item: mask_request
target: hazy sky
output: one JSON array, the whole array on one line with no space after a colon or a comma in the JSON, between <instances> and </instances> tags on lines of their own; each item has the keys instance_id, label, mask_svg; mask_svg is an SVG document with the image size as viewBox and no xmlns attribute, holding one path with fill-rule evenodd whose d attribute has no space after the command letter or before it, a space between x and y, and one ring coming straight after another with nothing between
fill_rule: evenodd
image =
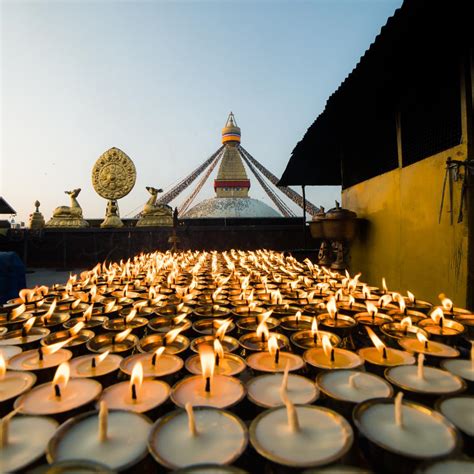
<instances>
[{"instance_id":1,"label":"hazy sky","mask_svg":"<svg viewBox=\"0 0 474 474\"><path fill-rule=\"evenodd\" d=\"M111 146L121 148L135 163L138 175L135 189L119 203L122 217L139 208L148 198L145 186L150 185L167 189L194 169L219 147L221 130L230 110L234 112L242 133L242 144L250 153L279 177L283 171L293 148L325 105L325 101L352 69L402 0L222 1L47 1L1 0L1 133L0 192L17 211L21 219L26 219L37 198L47 220L55 206L69 204L63 191L81 186L80 202L86 217L103 217L106 203L92 188L90 174L95 160ZM307 197L316 204L332 205L339 192L337 188L314 187L308 189ZM270 202L253 177L250 196ZM195 202L213 194L210 181Z\"/></svg>"}]
</instances>

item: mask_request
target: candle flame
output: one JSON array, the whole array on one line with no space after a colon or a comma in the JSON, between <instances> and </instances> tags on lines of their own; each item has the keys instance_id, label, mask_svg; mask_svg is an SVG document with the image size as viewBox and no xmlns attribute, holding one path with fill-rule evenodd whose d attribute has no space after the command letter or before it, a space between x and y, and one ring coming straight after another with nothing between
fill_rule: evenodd
<instances>
[{"instance_id":1,"label":"candle flame","mask_svg":"<svg viewBox=\"0 0 474 474\"><path fill-rule=\"evenodd\" d=\"M364 284L363 283L362 289L362 293L365 299L370 299L371 297L371 293L367 286Z\"/></svg>"},{"instance_id":2,"label":"candle flame","mask_svg":"<svg viewBox=\"0 0 474 474\"><path fill-rule=\"evenodd\" d=\"M23 314L26 310L26 306L25 304L21 304L21 305L15 308L11 311L10 316L12 320L15 319Z\"/></svg>"},{"instance_id":3,"label":"candle flame","mask_svg":"<svg viewBox=\"0 0 474 474\"><path fill-rule=\"evenodd\" d=\"M221 340L223 339L229 327L232 322L231 318L228 319L223 321L219 320L219 327L216 332L215 334L216 338L220 339ZM217 320L216 323L218 322Z\"/></svg>"},{"instance_id":4,"label":"candle flame","mask_svg":"<svg viewBox=\"0 0 474 474\"><path fill-rule=\"evenodd\" d=\"M214 353L219 356L219 358L223 359L224 357L224 350L222 345L219 339L214 339L213 344Z\"/></svg>"},{"instance_id":5,"label":"candle flame","mask_svg":"<svg viewBox=\"0 0 474 474\"><path fill-rule=\"evenodd\" d=\"M311 335L313 336L318 333L318 325L316 317L313 317L311 327Z\"/></svg>"},{"instance_id":6,"label":"candle flame","mask_svg":"<svg viewBox=\"0 0 474 474\"><path fill-rule=\"evenodd\" d=\"M139 399L139 394L143 381L143 367L141 362L137 362L134 366L132 370L131 376L130 383L131 398L135 400Z\"/></svg>"},{"instance_id":7,"label":"candle flame","mask_svg":"<svg viewBox=\"0 0 474 474\"><path fill-rule=\"evenodd\" d=\"M20 300L24 303L27 303L33 301L33 298L35 294L35 290L33 289L21 289L19 293Z\"/></svg>"},{"instance_id":8,"label":"candle flame","mask_svg":"<svg viewBox=\"0 0 474 474\"><path fill-rule=\"evenodd\" d=\"M104 361L106 359L110 352L110 350L109 350L105 352L96 357L96 365L98 365Z\"/></svg>"},{"instance_id":9,"label":"candle flame","mask_svg":"<svg viewBox=\"0 0 474 474\"><path fill-rule=\"evenodd\" d=\"M183 322L187 315L187 313L183 313L183 314L178 315L173 318L173 323L177 325Z\"/></svg>"},{"instance_id":10,"label":"candle flame","mask_svg":"<svg viewBox=\"0 0 474 474\"><path fill-rule=\"evenodd\" d=\"M326 308L331 318L335 318L335 317L337 313L337 309L336 300L334 296L331 296L329 299L327 305L326 303Z\"/></svg>"},{"instance_id":11,"label":"candle flame","mask_svg":"<svg viewBox=\"0 0 474 474\"><path fill-rule=\"evenodd\" d=\"M408 330L409 329L411 328L413 324L412 325L412 320L410 316L406 316L408 317L403 318L400 323L402 327L406 326Z\"/></svg>"},{"instance_id":12,"label":"candle flame","mask_svg":"<svg viewBox=\"0 0 474 474\"><path fill-rule=\"evenodd\" d=\"M453 305L453 304L452 300L446 297L445 297L441 299L441 303L444 310L444 311L448 312L452 311Z\"/></svg>"},{"instance_id":13,"label":"candle flame","mask_svg":"<svg viewBox=\"0 0 474 474\"><path fill-rule=\"evenodd\" d=\"M137 311L134 307L130 312L125 318L126 324L128 324L136 317Z\"/></svg>"},{"instance_id":14,"label":"candle flame","mask_svg":"<svg viewBox=\"0 0 474 474\"><path fill-rule=\"evenodd\" d=\"M93 302L92 304L88 306L88 307L84 312L83 317L84 321L90 321L90 320L92 316L93 306Z\"/></svg>"},{"instance_id":15,"label":"candle flame","mask_svg":"<svg viewBox=\"0 0 474 474\"><path fill-rule=\"evenodd\" d=\"M115 301L111 301L105 305L104 309L104 313L109 313L113 311L115 307ZM92 310L91 311L92 313Z\"/></svg>"},{"instance_id":16,"label":"candle flame","mask_svg":"<svg viewBox=\"0 0 474 474\"><path fill-rule=\"evenodd\" d=\"M212 294L212 300L215 301L218 297L221 292L222 292L222 288L220 287L218 287Z\"/></svg>"},{"instance_id":17,"label":"candle flame","mask_svg":"<svg viewBox=\"0 0 474 474\"><path fill-rule=\"evenodd\" d=\"M268 352L269 352L271 356L274 356L279 348L276 336L274 335L272 335L268 340L268 344L267 342L268 348Z\"/></svg>"},{"instance_id":18,"label":"candle flame","mask_svg":"<svg viewBox=\"0 0 474 474\"><path fill-rule=\"evenodd\" d=\"M179 304L176 307L176 312L179 313L183 310L184 306L184 303L183 302Z\"/></svg>"},{"instance_id":19,"label":"candle flame","mask_svg":"<svg viewBox=\"0 0 474 474\"><path fill-rule=\"evenodd\" d=\"M322 337L322 346L324 353L328 359L331 359L332 357L332 352L333 348L328 335L326 334L325 333Z\"/></svg>"},{"instance_id":20,"label":"candle flame","mask_svg":"<svg viewBox=\"0 0 474 474\"><path fill-rule=\"evenodd\" d=\"M137 311L139 311L148 305L148 301L143 300L145 301L140 301L133 304L133 308Z\"/></svg>"},{"instance_id":21,"label":"candle flame","mask_svg":"<svg viewBox=\"0 0 474 474\"><path fill-rule=\"evenodd\" d=\"M378 308L371 302L370 301L366 301L366 307L369 314L373 317L375 317L376 316L378 312Z\"/></svg>"},{"instance_id":22,"label":"candle flame","mask_svg":"<svg viewBox=\"0 0 474 474\"><path fill-rule=\"evenodd\" d=\"M416 336L418 340L418 341L426 346L428 344L428 340L425 335L420 332L418 332L417 331Z\"/></svg>"},{"instance_id":23,"label":"candle flame","mask_svg":"<svg viewBox=\"0 0 474 474\"><path fill-rule=\"evenodd\" d=\"M132 328L128 328L121 332L120 332L115 336L114 341L117 342L123 342L129 335L132 331Z\"/></svg>"},{"instance_id":24,"label":"candle flame","mask_svg":"<svg viewBox=\"0 0 474 474\"><path fill-rule=\"evenodd\" d=\"M273 310L270 310L262 313L258 316L259 320L259 322L264 322L266 323L267 321L273 313Z\"/></svg>"},{"instance_id":25,"label":"candle flame","mask_svg":"<svg viewBox=\"0 0 474 474\"><path fill-rule=\"evenodd\" d=\"M351 306L355 303L355 299L353 295L349 295L348 301L349 305L349 306L353 307Z\"/></svg>"},{"instance_id":26,"label":"candle flame","mask_svg":"<svg viewBox=\"0 0 474 474\"><path fill-rule=\"evenodd\" d=\"M6 362L2 352L0 352L0 380L3 380L5 376L6 372Z\"/></svg>"},{"instance_id":27,"label":"candle flame","mask_svg":"<svg viewBox=\"0 0 474 474\"><path fill-rule=\"evenodd\" d=\"M384 294L386 295L383 295L379 298L378 303L379 307L382 308L384 307L392 301L392 296L388 294Z\"/></svg>"},{"instance_id":28,"label":"candle flame","mask_svg":"<svg viewBox=\"0 0 474 474\"><path fill-rule=\"evenodd\" d=\"M24 333L26 335L29 333L35 322L36 318L37 317L31 317L28 321L23 324L23 328L22 333Z\"/></svg>"},{"instance_id":29,"label":"candle flame","mask_svg":"<svg viewBox=\"0 0 474 474\"><path fill-rule=\"evenodd\" d=\"M70 330L69 328L69 333L71 337L74 337L78 335L85 325L85 323L83 322L77 322Z\"/></svg>"},{"instance_id":30,"label":"candle flame","mask_svg":"<svg viewBox=\"0 0 474 474\"><path fill-rule=\"evenodd\" d=\"M50 318L53 314L56 308L57 302L56 298L55 297L51 305L46 313L42 317L42 319L46 321L50 319Z\"/></svg>"},{"instance_id":31,"label":"candle flame","mask_svg":"<svg viewBox=\"0 0 474 474\"><path fill-rule=\"evenodd\" d=\"M301 311L297 311L296 315L295 313L295 318L298 323L301 319Z\"/></svg>"},{"instance_id":32,"label":"candle flame","mask_svg":"<svg viewBox=\"0 0 474 474\"><path fill-rule=\"evenodd\" d=\"M382 279L382 287L385 293L388 293L388 291L385 278L384 276Z\"/></svg>"},{"instance_id":33,"label":"candle flame","mask_svg":"<svg viewBox=\"0 0 474 474\"><path fill-rule=\"evenodd\" d=\"M166 343L170 343L174 342L177 337L184 328L183 326L176 328L169 331L165 334Z\"/></svg>"},{"instance_id":34,"label":"candle flame","mask_svg":"<svg viewBox=\"0 0 474 474\"><path fill-rule=\"evenodd\" d=\"M397 294L396 301L398 302L400 311L401 313L405 313L406 309L406 304L405 300L401 295ZM395 298L394 299L395 301Z\"/></svg>"},{"instance_id":35,"label":"candle flame","mask_svg":"<svg viewBox=\"0 0 474 474\"><path fill-rule=\"evenodd\" d=\"M70 342L73 338L72 337L54 344L49 345L45 346L40 349L42 351L43 355L50 355L55 353Z\"/></svg>"},{"instance_id":36,"label":"candle flame","mask_svg":"<svg viewBox=\"0 0 474 474\"><path fill-rule=\"evenodd\" d=\"M372 342L377 349L381 355L385 360L387 357L387 350L385 345L370 327L366 326L365 327L370 338Z\"/></svg>"},{"instance_id":37,"label":"candle flame","mask_svg":"<svg viewBox=\"0 0 474 474\"><path fill-rule=\"evenodd\" d=\"M442 324L443 318L444 320L444 315L443 311L440 307L436 307L432 312L430 316L433 321L437 324Z\"/></svg>"},{"instance_id":38,"label":"candle flame","mask_svg":"<svg viewBox=\"0 0 474 474\"><path fill-rule=\"evenodd\" d=\"M165 351L165 347L163 346L159 347L158 347L154 353L155 363L156 365L156 362L161 356Z\"/></svg>"},{"instance_id":39,"label":"candle flame","mask_svg":"<svg viewBox=\"0 0 474 474\"><path fill-rule=\"evenodd\" d=\"M255 311L255 310L257 307L258 303L256 302L250 302L248 305L249 311Z\"/></svg>"},{"instance_id":40,"label":"candle flame","mask_svg":"<svg viewBox=\"0 0 474 474\"><path fill-rule=\"evenodd\" d=\"M64 391L68 383L70 376L70 368L68 362L62 362L58 367L55 373L52 383L53 387L58 386L60 389L60 391ZM55 392L56 397L58 392Z\"/></svg>"},{"instance_id":41,"label":"candle flame","mask_svg":"<svg viewBox=\"0 0 474 474\"><path fill-rule=\"evenodd\" d=\"M212 347L206 344L201 344L199 347L199 354L202 372L203 378L211 380L209 381L212 386L212 378L214 373L215 367L215 358L214 351Z\"/></svg>"},{"instance_id":42,"label":"candle flame","mask_svg":"<svg viewBox=\"0 0 474 474\"><path fill-rule=\"evenodd\" d=\"M71 309L76 309L82 301L79 297L78 299L77 299L72 303L71 304Z\"/></svg>"},{"instance_id":43,"label":"candle flame","mask_svg":"<svg viewBox=\"0 0 474 474\"><path fill-rule=\"evenodd\" d=\"M256 332L257 337L262 338L262 335L265 341L268 340L269 334L268 326L264 320L262 320L257 327Z\"/></svg>"},{"instance_id":44,"label":"candle flame","mask_svg":"<svg viewBox=\"0 0 474 474\"><path fill-rule=\"evenodd\" d=\"M407 291L407 295L410 303L412 304L415 303L415 295L409 291Z\"/></svg>"}]
</instances>

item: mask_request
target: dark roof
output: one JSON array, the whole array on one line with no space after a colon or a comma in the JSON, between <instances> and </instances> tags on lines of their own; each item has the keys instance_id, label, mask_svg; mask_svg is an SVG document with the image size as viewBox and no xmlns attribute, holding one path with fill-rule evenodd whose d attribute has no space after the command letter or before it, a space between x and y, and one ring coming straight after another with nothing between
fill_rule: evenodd
<instances>
[{"instance_id":1,"label":"dark roof","mask_svg":"<svg viewBox=\"0 0 474 474\"><path fill-rule=\"evenodd\" d=\"M376 134L374 127L379 119L387 120L388 109L393 116L398 106L398 91L403 87L410 87L410 82L425 71L434 72L440 65L437 57L453 57L453 45L460 54L460 45L472 42L472 28L468 26L472 5L471 0L405 0L402 6L394 12L352 71L328 99L324 110L316 119L295 147L280 181L279 185L330 185L345 184L343 175L347 172L341 161L344 152L350 154L351 147L348 138L356 141L358 136L353 130L366 120L365 128Z\"/></svg>"},{"instance_id":2,"label":"dark roof","mask_svg":"<svg viewBox=\"0 0 474 474\"><path fill-rule=\"evenodd\" d=\"M0 197L0 214L16 214L16 211L7 203L3 197Z\"/></svg>"}]
</instances>

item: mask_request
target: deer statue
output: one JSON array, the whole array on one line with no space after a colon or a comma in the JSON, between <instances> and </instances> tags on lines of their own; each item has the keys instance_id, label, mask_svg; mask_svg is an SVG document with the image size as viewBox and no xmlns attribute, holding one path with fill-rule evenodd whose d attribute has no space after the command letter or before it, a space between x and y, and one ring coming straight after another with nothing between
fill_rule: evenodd
<instances>
[{"instance_id":1,"label":"deer statue","mask_svg":"<svg viewBox=\"0 0 474 474\"><path fill-rule=\"evenodd\" d=\"M164 206L160 204L156 205L157 198L159 193L163 192L163 190L148 186L146 188L149 193L150 193L150 197L146 203L142 212L143 215L154 214L162 214Z\"/></svg>"},{"instance_id":2,"label":"deer statue","mask_svg":"<svg viewBox=\"0 0 474 474\"><path fill-rule=\"evenodd\" d=\"M139 220L136 225L140 227L145 226L167 226L171 227L173 224L173 210L169 205L165 204L157 203L157 198L159 193L163 192L163 190L148 186L146 188L150 195L150 196L143 209Z\"/></svg>"},{"instance_id":3,"label":"deer statue","mask_svg":"<svg viewBox=\"0 0 474 474\"><path fill-rule=\"evenodd\" d=\"M64 192L70 196L71 206L60 206L56 208L53 212L53 217L65 217L82 218L82 209L77 200L77 197L81 191L81 188L78 188L71 191L66 191Z\"/></svg>"}]
</instances>

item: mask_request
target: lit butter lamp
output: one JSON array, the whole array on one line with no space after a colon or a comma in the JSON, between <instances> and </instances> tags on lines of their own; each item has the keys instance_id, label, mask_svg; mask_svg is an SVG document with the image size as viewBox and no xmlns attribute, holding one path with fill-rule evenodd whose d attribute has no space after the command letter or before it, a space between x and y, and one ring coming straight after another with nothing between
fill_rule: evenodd
<instances>
[{"instance_id":1,"label":"lit butter lamp","mask_svg":"<svg viewBox=\"0 0 474 474\"><path fill-rule=\"evenodd\" d=\"M297 311L296 314L289 316L285 316L280 319L280 324L283 330L290 332L299 331L311 328L312 318L311 316L302 316L301 311Z\"/></svg>"},{"instance_id":2,"label":"lit butter lamp","mask_svg":"<svg viewBox=\"0 0 474 474\"><path fill-rule=\"evenodd\" d=\"M88 351L95 353L100 353L107 352L120 354L124 357L130 354L138 343L138 337L132 334L132 328L128 328L121 332L108 332L103 334L97 335L86 344Z\"/></svg>"},{"instance_id":3,"label":"lit butter lamp","mask_svg":"<svg viewBox=\"0 0 474 474\"><path fill-rule=\"evenodd\" d=\"M39 327L33 327L35 320L34 316L21 325L21 329L12 330L1 336L0 337L0 347L14 345L19 346L24 350L32 349L38 345L39 341L50 333L50 329Z\"/></svg>"},{"instance_id":4,"label":"lit butter lamp","mask_svg":"<svg viewBox=\"0 0 474 474\"><path fill-rule=\"evenodd\" d=\"M268 351L254 352L247 357L246 361L248 366L256 372L283 372L287 366L291 372L302 370L304 364L303 358L298 355L288 352L281 351L276 338L273 334L268 340Z\"/></svg>"},{"instance_id":5,"label":"lit butter lamp","mask_svg":"<svg viewBox=\"0 0 474 474\"><path fill-rule=\"evenodd\" d=\"M33 373L25 371L7 371L6 362L2 354L0 352L0 416L3 416L12 410L14 399L30 389L36 383L36 377Z\"/></svg>"},{"instance_id":6,"label":"lit butter lamp","mask_svg":"<svg viewBox=\"0 0 474 474\"><path fill-rule=\"evenodd\" d=\"M367 310L368 311L356 314L355 318L357 322L361 325L370 327L376 330L381 326L386 323L393 321L391 317L384 313L380 313L378 307L371 302L367 300L366 305ZM361 326L361 331L364 336L363 332Z\"/></svg>"},{"instance_id":7,"label":"lit butter lamp","mask_svg":"<svg viewBox=\"0 0 474 474\"><path fill-rule=\"evenodd\" d=\"M102 392L101 399L106 402L107 406L114 409L127 410L150 415L158 415L157 409L166 402L169 396L170 388L168 384L160 380L149 379L144 379L143 374L143 367L141 362L137 362L132 371L130 381L126 381L115 384L107 388Z\"/></svg>"},{"instance_id":8,"label":"lit butter lamp","mask_svg":"<svg viewBox=\"0 0 474 474\"><path fill-rule=\"evenodd\" d=\"M196 321L191 325L195 333L202 335L214 335L221 325L226 323L228 320L219 319L215 318L204 318ZM231 332L235 329L235 325L230 318L230 321L227 332Z\"/></svg>"},{"instance_id":9,"label":"lit butter lamp","mask_svg":"<svg viewBox=\"0 0 474 474\"><path fill-rule=\"evenodd\" d=\"M44 384L35 386L33 389L16 399L14 406L16 408L20 407L20 412L25 414L36 415L50 415L60 420L64 421L72 415L84 409L98 397L102 391L102 387L100 383L92 379L69 379L70 373L68 362L63 362L58 367L52 382L48 382Z\"/></svg>"},{"instance_id":10,"label":"lit butter lamp","mask_svg":"<svg viewBox=\"0 0 474 474\"><path fill-rule=\"evenodd\" d=\"M34 373L37 377L37 382L43 382L50 381L59 365L70 360L72 356L71 351L63 348L67 340L56 344L27 351L21 353L12 357L8 362L8 369L18 371L29 371Z\"/></svg>"},{"instance_id":11,"label":"lit butter lamp","mask_svg":"<svg viewBox=\"0 0 474 474\"><path fill-rule=\"evenodd\" d=\"M203 306L199 306L194 310L194 314L199 317L214 318L221 318L226 317L232 312L227 307L223 306L221 301L221 304L217 304L215 303Z\"/></svg>"},{"instance_id":12,"label":"lit butter lamp","mask_svg":"<svg viewBox=\"0 0 474 474\"><path fill-rule=\"evenodd\" d=\"M101 327L108 319L108 317L101 313L101 314L94 313L94 304L90 304L87 308L83 313L82 316L78 316L70 319L63 324L64 329L69 329L75 326L76 324L81 322L84 323L84 329L96 330L96 329ZM104 309L104 313L112 313L115 306L115 302L111 302L106 305Z\"/></svg>"},{"instance_id":13,"label":"lit butter lamp","mask_svg":"<svg viewBox=\"0 0 474 474\"><path fill-rule=\"evenodd\" d=\"M49 288L45 286L41 286L34 289L24 289L20 290L18 298L15 298L7 301L7 307L14 307L19 306L24 304L28 308L35 308L39 306L43 303L44 296L48 294Z\"/></svg>"},{"instance_id":14,"label":"lit butter lamp","mask_svg":"<svg viewBox=\"0 0 474 474\"><path fill-rule=\"evenodd\" d=\"M103 328L107 331L114 331L119 332L123 331L127 329L131 329L138 337L142 336L146 327L148 323L148 319L144 317L137 316L137 309L133 308L129 310L122 310L122 312L128 313L121 317L106 320L103 324Z\"/></svg>"},{"instance_id":15,"label":"lit butter lamp","mask_svg":"<svg viewBox=\"0 0 474 474\"><path fill-rule=\"evenodd\" d=\"M268 341L271 336L275 336L280 350L286 347L289 347L289 340L285 335L274 332L270 332L266 324L265 320L262 320L255 331L244 334L240 337L239 342L244 352L249 351L264 351L267 347Z\"/></svg>"},{"instance_id":16,"label":"lit butter lamp","mask_svg":"<svg viewBox=\"0 0 474 474\"><path fill-rule=\"evenodd\" d=\"M45 346L52 345L61 342L66 341L65 347L69 349L75 355L83 354L86 350L86 345L94 336L94 332L90 330L84 329L85 323L83 322L78 322L75 326L67 330L51 333L41 340L40 345Z\"/></svg>"},{"instance_id":17,"label":"lit butter lamp","mask_svg":"<svg viewBox=\"0 0 474 474\"><path fill-rule=\"evenodd\" d=\"M398 341L403 338L416 338L416 334L420 332L422 334L426 337L429 335L424 330L418 327L413 325L413 322L410 316L407 316L401 320L383 324L380 329L385 339L390 345L394 346L398 345Z\"/></svg>"},{"instance_id":18,"label":"lit butter lamp","mask_svg":"<svg viewBox=\"0 0 474 474\"><path fill-rule=\"evenodd\" d=\"M322 343L322 336L326 334L329 338L332 345L336 347L341 343L340 337L330 332L324 331L319 331L317 320L315 316L313 316L310 330L299 331L292 334L290 337L292 344L297 352L303 352L308 349L315 347L321 347Z\"/></svg>"},{"instance_id":19,"label":"lit butter lamp","mask_svg":"<svg viewBox=\"0 0 474 474\"><path fill-rule=\"evenodd\" d=\"M42 310L35 310L29 314L36 317L35 322L35 326L48 328L53 329L69 320L70 316L69 312L60 312L56 311L57 304L57 300L55 298L52 303L46 311L46 308L43 309L44 305L41 306Z\"/></svg>"},{"instance_id":20,"label":"lit butter lamp","mask_svg":"<svg viewBox=\"0 0 474 474\"><path fill-rule=\"evenodd\" d=\"M93 378L100 382L104 386L110 385L116 376L118 370L123 359L120 355L112 354L108 351L98 354L90 354L74 358L70 360L70 370L72 378Z\"/></svg>"},{"instance_id":21,"label":"lit butter lamp","mask_svg":"<svg viewBox=\"0 0 474 474\"><path fill-rule=\"evenodd\" d=\"M152 455L159 464L170 469L185 468L189 466L200 465L204 472L208 472L203 466L209 464L224 466L236 462L248 445L248 432L244 423L237 417L229 411L207 407L194 407L188 402L185 406L185 410L177 410L166 415L157 421L154 425L148 441L148 446Z\"/></svg>"},{"instance_id":22,"label":"lit butter lamp","mask_svg":"<svg viewBox=\"0 0 474 474\"><path fill-rule=\"evenodd\" d=\"M219 375L234 376L242 373L247 368L247 364L241 357L236 354L225 351L218 337L212 343L215 356L215 366L214 373ZM193 374L202 374L202 367L199 353L195 354L186 360L185 366L188 371Z\"/></svg>"},{"instance_id":23,"label":"lit butter lamp","mask_svg":"<svg viewBox=\"0 0 474 474\"><path fill-rule=\"evenodd\" d=\"M188 402L195 406L212 406L218 408L228 408L237 404L245 397L245 389L242 383L238 379L233 377L214 374L216 358L212 347L205 345L200 345L200 357L202 368L202 375L196 375L185 378L175 384L171 393L171 400L179 407L184 407Z\"/></svg>"},{"instance_id":24,"label":"lit butter lamp","mask_svg":"<svg viewBox=\"0 0 474 474\"><path fill-rule=\"evenodd\" d=\"M449 344L455 342L457 336L460 336L465 330L464 326L460 323L454 320L445 318L443 311L439 306L431 311L430 317L420 321L418 326L429 334L431 339Z\"/></svg>"},{"instance_id":25,"label":"lit butter lamp","mask_svg":"<svg viewBox=\"0 0 474 474\"><path fill-rule=\"evenodd\" d=\"M15 307L10 308L0 307L0 327L10 331L12 331L16 329L20 329L23 324L31 317L31 314L26 312L26 307L25 303Z\"/></svg>"},{"instance_id":26,"label":"lit butter lamp","mask_svg":"<svg viewBox=\"0 0 474 474\"><path fill-rule=\"evenodd\" d=\"M131 376L134 368L138 362L142 365L144 377L150 377L165 378L179 373L184 364L183 360L177 355L165 352L166 348L164 345L156 349L153 353L135 354L123 359L120 365L120 370L126 375Z\"/></svg>"},{"instance_id":27,"label":"lit butter lamp","mask_svg":"<svg viewBox=\"0 0 474 474\"><path fill-rule=\"evenodd\" d=\"M406 366L392 367L385 372L385 378L393 385L403 390L407 397L426 404L430 404L437 398L441 396L453 395L465 391L466 387L466 383L459 377L441 369L424 365L424 354L418 354L418 362L416 366Z\"/></svg>"},{"instance_id":28,"label":"lit butter lamp","mask_svg":"<svg viewBox=\"0 0 474 474\"><path fill-rule=\"evenodd\" d=\"M322 337L322 347L318 347L307 350L303 355L303 359L312 369L317 371L321 370L354 369L363 366L364 360L357 354L351 351L333 347L328 336L325 333Z\"/></svg>"},{"instance_id":29,"label":"lit butter lamp","mask_svg":"<svg viewBox=\"0 0 474 474\"><path fill-rule=\"evenodd\" d=\"M39 459L43 457L47 444L56 431L58 424L54 419L42 416L14 416L19 412L19 408L0 419L0 472L4 473L20 471L32 467Z\"/></svg>"},{"instance_id":30,"label":"lit butter lamp","mask_svg":"<svg viewBox=\"0 0 474 474\"><path fill-rule=\"evenodd\" d=\"M441 306L434 307L434 310L440 308L444 314L451 318L455 318L458 316L471 314L469 310L462 308L455 307L453 301L449 298L447 298L445 294L441 292L438 296L441 302Z\"/></svg>"},{"instance_id":31,"label":"lit butter lamp","mask_svg":"<svg viewBox=\"0 0 474 474\"><path fill-rule=\"evenodd\" d=\"M373 345L372 347L365 347L360 349L358 353L366 363L368 369L376 373L383 373L384 368L404 365L410 365L415 363L415 359L413 355L408 352L386 346L369 326L365 326L365 328Z\"/></svg>"},{"instance_id":32,"label":"lit butter lamp","mask_svg":"<svg viewBox=\"0 0 474 474\"><path fill-rule=\"evenodd\" d=\"M280 395L280 390L284 389L291 401L295 404L311 404L316 401L319 395L319 390L316 384L308 378L302 376L289 373L290 367L289 361L286 366L283 374L279 373L265 374L250 379L247 383L247 398L255 405L264 409L284 405Z\"/></svg>"},{"instance_id":33,"label":"lit butter lamp","mask_svg":"<svg viewBox=\"0 0 474 474\"><path fill-rule=\"evenodd\" d=\"M349 316L353 316L358 313L362 312L366 309L365 304L357 303L353 295L349 295L347 300L337 301L337 307L338 311L344 314L348 314Z\"/></svg>"},{"instance_id":34,"label":"lit butter lamp","mask_svg":"<svg viewBox=\"0 0 474 474\"><path fill-rule=\"evenodd\" d=\"M254 419L249 428L251 444L260 455L274 463L295 468L314 467L329 464L343 457L351 448L353 441L353 432L348 422L340 415L329 409L312 405L294 405L284 389L280 391L285 406L272 408L263 412Z\"/></svg>"},{"instance_id":35,"label":"lit butter lamp","mask_svg":"<svg viewBox=\"0 0 474 474\"><path fill-rule=\"evenodd\" d=\"M332 295L326 305L327 312L318 316L318 324L327 331L333 332L342 338L349 336L355 328L357 323L355 319L346 315L339 314L335 298Z\"/></svg>"},{"instance_id":36,"label":"lit butter lamp","mask_svg":"<svg viewBox=\"0 0 474 474\"><path fill-rule=\"evenodd\" d=\"M412 292L408 291L407 290L407 295L408 296L404 297L406 304L408 310L413 310L421 312L426 314L427 313L431 310L432 306L433 305L429 302L418 299Z\"/></svg>"},{"instance_id":37,"label":"lit butter lamp","mask_svg":"<svg viewBox=\"0 0 474 474\"><path fill-rule=\"evenodd\" d=\"M443 360L440 364L441 368L448 371L453 374L457 375L467 382L468 388L471 393L474 392L474 341L471 341L470 359L449 359Z\"/></svg>"},{"instance_id":38,"label":"lit butter lamp","mask_svg":"<svg viewBox=\"0 0 474 474\"><path fill-rule=\"evenodd\" d=\"M192 341L190 346L191 350L197 353L201 345L213 345L215 340L219 340L225 352L233 352L239 348L239 341L232 337L226 335L227 330L231 327L233 321L229 318L221 323L214 335L201 336L196 338Z\"/></svg>"},{"instance_id":39,"label":"lit butter lamp","mask_svg":"<svg viewBox=\"0 0 474 474\"><path fill-rule=\"evenodd\" d=\"M273 330L280 325L280 320L271 316L274 310L264 311L262 309L262 312L257 314L258 315L241 317L237 318L236 323L239 330L242 333L250 331L256 331L256 330L263 320L267 326L269 330Z\"/></svg>"},{"instance_id":40,"label":"lit butter lamp","mask_svg":"<svg viewBox=\"0 0 474 474\"><path fill-rule=\"evenodd\" d=\"M185 329L182 327L178 327L171 330L164 334L159 333L146 336L139 341L138 348L139 352L146 353L155 352L160 347L165 347L165 352L168 354L180 354L184 352L189 348L190 342L188 338L180 334Z\"/></svg>"},{"instance_id":41,"label":"lit butter lamp","mask_svg":"<svg viewBox=\"0 0 474 474\"><path fill-rule=\"evenodd\" d=\"M408 352L415 353L422 353L429 357L431 363L439 363L442 358L455 358L459 357L460 353L458 350L446 344L429 340L420 332L416 334L416 338L403 338L399 340L399 345Z\"/></svg>"},{"instance_id":42,"label":"lit butter lamp","mask_svg":"<svg viewBox=\"0 0 474 474\"><path fill-rule=\"evenodd\" d=\"M393 299L398 303L399 307L395 309L391 309L386 312L391 317L396 321L400 321L408 317L412 320L413 324L417 324L421 320L426 318L426 314L420 311L412 310L408 309L406 305L406 301L404 297L397 293L393 293Z\"/></svg>"},{"instance_id":43,"label":"lit butter lamp","mask_svg":"<svg viewBox=\"0 0 474 474\"><path fill-rule=\"evenodd\" d=\"M448 456L459 448L460 438L456 429L446 418L436 411L416 403L402 400L403 392L399 392L394 400L385 398L368 400L357 405L354 411L353 418L360 435L369 443L366 453L370 464L376 472L412 472L419 463L423 460L437 459L444 456Z\"/></svg>"},{"instance_id":44,"label":"lit butter lamp","mask_svg":"<svg viewBox=\"0 0 474 474\"><path fill-rule=\"evenodd\" d=\"M73 418L59 428L48 445L47 456L49 463L78 459L98 462L115 471L123 471L136 469L140 471L140 464L147 456L146 444L151 429L152 423L146 416L129 411L119 410L108 410L106 403L101 402L99 412L95 411L84 413Z\"/></svg>"},{"instance_id":45,"label":"lit butter lamp","mask_svg":"<svg viewBox=\"0 0 474 474\"><path fill-rule=\"evenodd\" d=\"M170 316L159 316L154 318L150 320L148 324L148 328L155 332L165 333L178 327L182 328L181 332L184 332L191 328L191 321L187 319L188 313L183 313L176 316L168 317Z\"/></svg>"}]
</instances>

